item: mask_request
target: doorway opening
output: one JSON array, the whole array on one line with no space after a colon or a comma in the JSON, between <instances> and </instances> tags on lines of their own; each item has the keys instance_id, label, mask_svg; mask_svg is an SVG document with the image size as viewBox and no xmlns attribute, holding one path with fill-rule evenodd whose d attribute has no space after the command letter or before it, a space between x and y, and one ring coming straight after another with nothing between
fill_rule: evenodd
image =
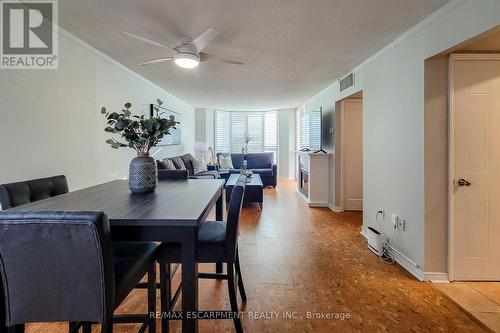
<instances>
[{"instance_id":1,"label":"doorway opening","mask_svg":"<svg viewBox=\"0 0 500 333\"><path fill-rule=\"evenodd\" d=\"M499 183L500 176L500 89L500 26L425 61L425 110L424 114L425 142L425 273L427 280L449 281L453 283L435 286L467 312L493 330L500 330L500 314L491 314L488 305L496 309L500 304L499 293L500 287L500 212L497 208L500 197Z\"/></svg>"},{"instance_id":2,"label":"doorway opening","mask_svg":"<svg viewBox=\"0 0 500 333\"><path fill-rule=\"evenodd\" d=\"M339 101L337 105L337 109L335 123L339 125L336 132L336 157L335 161L336 177L335 187L336 195L336 211L361 211L363 208L363 92L360 91L352 95Z\"/></svg>"}]
</instances>

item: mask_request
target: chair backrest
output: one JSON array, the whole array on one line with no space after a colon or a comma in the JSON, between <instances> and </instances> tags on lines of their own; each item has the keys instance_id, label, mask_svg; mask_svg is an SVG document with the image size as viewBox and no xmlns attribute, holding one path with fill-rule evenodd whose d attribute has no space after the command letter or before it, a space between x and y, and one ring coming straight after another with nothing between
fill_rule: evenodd
<instances>
[{"instance_id":1,"label":"chair backrest","mask_svg":"<svg viewBox=\"0 0 500 333\"><path fill-rule=\"evenodd\" d=\"M1 209L5 210L11 208L32 202L67 193L69 191L66 177L63 174L58 176L50 177L5 184L0 185L0 201Z\"/></svg>"},{"instance_id":2,"label":"chair backrest","mask_svg":"<svg viewBox=\"0 0 500 333\"><path fill-rule=\"evenodd\" d=\"M240 216L244 195L246 184L246 176L241 175L238 179L235 185L232 189L229 203L227 219L226 234L226 247L228 258L232 261L234 261L236 253L237 241L239 234L239 228Z\"/></svg>"},{"instance_id":3,"label":"chair backrest","mask_svg":"<svg viewBox=\"0 0 500 333\"><path fill-rule=\"evenodd\" d=\"M106 215L101 212L26 212L9 210L0 212L0 275L2 279L6 314L5 325L10 326L32 322L77 321L102 322L113 313L115 288L111 238L109 223Z\"/></svg>"}]
</instances>

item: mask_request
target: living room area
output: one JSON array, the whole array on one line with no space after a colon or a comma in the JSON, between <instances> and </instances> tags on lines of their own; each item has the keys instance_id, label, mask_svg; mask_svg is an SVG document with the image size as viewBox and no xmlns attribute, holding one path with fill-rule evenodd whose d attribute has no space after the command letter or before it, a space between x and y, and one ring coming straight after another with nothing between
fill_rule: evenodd
<instances>
[{"instance_id":1,"label":"living room area","mask_svg":"<svg viewBox=\"0 0 500 333\"><path fill-rule=\"evenodd\" d=\"M500 79L500 3L496 0L375 0L371 1L267 0L146 0L46 0L34 1L0 0L0 333L269 332L500 332L500 249L495 186L500 159L496 149Z\"/></svg>"}]
</instances>

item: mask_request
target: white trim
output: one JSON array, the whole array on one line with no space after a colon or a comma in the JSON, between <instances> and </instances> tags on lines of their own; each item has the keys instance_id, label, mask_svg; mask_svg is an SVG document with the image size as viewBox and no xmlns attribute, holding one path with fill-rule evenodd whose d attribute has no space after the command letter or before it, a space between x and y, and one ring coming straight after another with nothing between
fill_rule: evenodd
<instances>
[{"instance_id":1,"label":"white trim","mask_svg":"<svg viewBox=\"0 0 500 333\"><path fill-rule=\"evenodd\" d=\"M433 283L448 283L450 282L448 278L448 273L442 272L424 272L424 279L425 281L429 281Z\"/></svg>"},{"instance_id":2,"label":"white trim","mask_svg":"<svg viewBox=\"0 0 500 333\"><path fill-rule=\"evenodd\" d=\"M500 53L454 53L450 55L450 60L457 61L482 61L480 60L487 61L499 61L500 59Z\"/></svg>"},{"instance_id":3,"label":"white trim","mask_svg":"<svg viewBox=\"0 0 500 333\"><path fill-rule=\"evenodd\" d=\"M326 202L308 202L308 206L311 207L329 207L329 204Z\"/></svg>"},{"instance_id":4,"label":"white trim","mask_svg":"<svg viewBox=\"0 0 500 333\"><path fill-rule=\"evenodd\" d=\"M107 62L121 69L127 73L139 79L157 89L161 90L167 94L172 96L187 104L189 104L173 95L164 89L150 81L136 72L127 67L109 56L71 33L60 26L59 27L59 35L92 53L93 54L103 59Z\"/></svg>"},{"instance_id":5,"label":"white trim","mask_svg":"<svg viewBox=\"0 0 500 333\"><path fill-rule=\"evenodd\" d=\"M452 110L454 109L454 91L453 87L454 77L454 55L451 55L449 61L448 88L449 92L448 111L448 156L447 167L448 171L447 186L448 187L447 192L448 197L447 199L448 233L447 238L448 242L447 247L448 253L447 268L450 282L454 280L454 222L453 185L454 170L452 161L454 160L454 119Z\"/></svg>"},{"instance_id":6,"label":"white trim","mask_svg":"<svg viewBox=\"0 0 500 333\"><path fill-rule=\"evenodd\" d=\"M467 0L452 0L431 14L411 28L387 45L345 74L336 79L319 93L331 87L335 84L339 82L340 79L351 73L356 74L372 63L378 58L386 54L395 48L400 44L412 37L419 32L445 15L467 2ZM348 96L356 91L349 93L351 88L360 90L356 83L339 94L342 96ZM320 93L309 98L311 99ZM344 95L345 92L348 95Z\"/></svg>"},{"instance_id":7,"label":"white trim","mask_svg":"<svg viewBox=\"0 0 500 333\"><path fill-rule=\"evenodd\" d=\"M418 279L418 280L423 281L425 280L425 275L422 269L413 261L390 245L389 250L392 255L397 263L404 268ZM362 225L360 233L366 240L366 237L365 229Z\"/></svg>"},{"instance_id":8,"label":"white trim","mask_svg":"<svg viewBox=\"0 0 500 333\"><path fill-rule=\"evenodd\" d=\"M398 264L399 264L408 271L421 281L425 280L425 275L421 268L413 261L397 250L393 247L389 245L389 250Z\"/></svg>"},{"instance_id":9,"label":"white trim","mask_svg":"<svg viewBox=\"0 0 500 333\"><path fill-rule=\"evenodd\" d=\"M440 18L445 15L454 10L458 7L466 3L466 0L455 0L449 2L431 14L401 35L386 46L354 68L351 72L356 72L360 71L376 60L377 58L382 56L386 54L396 47L400 44L412 37L416 34L422 30L428 25L433 23Z\"/></svg>"},{"instance_id":10,"label":"white trim","mask_svg":"<svg viewBox=\"0 0 500 333\"><path fill-rule=\"evenodd\" d=\"M451 54L449 61L449 83L448 132L448 187L448 196L447 200L448 212L448 268L448 275L449 281L454 281L455 239L454 198L454 188L453 184L454 176L454 164L455 134L455 107L454 103L455 99L454 86L455 64L458 61L465 61L480 60L489 61L493 60L500 61L500 54L483 54L478 53L474 54Z\"/></svg>"},{"instance_id":11,"label":"white trim","mask_svg":"<svg viewBox=\"0 0 500 333\"><path fill-rule=\"evenodd\" d=\"M345 99L340 102L340 141L340 146L339 181L339 207L341 211L344 211L344 184L345 182L344 177L344 173L345 166L344 168L345 156L345 139L344 135L345 125L344 115L345 111Z\"/></svg>"},{"instance_id":12,"label":"white trim","mask_svg":"<svg viewBox=\"0 0 500 333\"><path fill-rule=\"evenodd\" d=\"M330 209L331 210L334 212L344 212L344 211L341 207L333 205L334 204L329 204L328 206Z\"/></svg>"}]
</instances>

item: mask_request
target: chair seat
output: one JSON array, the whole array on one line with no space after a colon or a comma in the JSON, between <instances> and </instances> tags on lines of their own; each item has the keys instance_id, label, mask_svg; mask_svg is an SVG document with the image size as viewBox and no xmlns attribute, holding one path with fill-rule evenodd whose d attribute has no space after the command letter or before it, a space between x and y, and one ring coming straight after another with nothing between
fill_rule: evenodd
<instances>
[{"instance_id":1,"label":"chair seat","mask_svg":"<svg viewBox=\"0 0 500 333\"><path fill-rule=\"evenodd\" d=\"M221 262L227 260L227 256L225 244L226 232L226 223L218 221L206 221L201 223L198 229L197 254L197 261L203 263L210 263ZM156 253L157 261L160 263L181 263L181 246L177 243L163 243L158 248Z\"/></svg>"},{"instance_id":2,"label":"chair seat","mask_svg":"<svg viewBox=\"0 0 500 333\"><path fill-rule=\"evenodd\" d=\"M158 245L153 242L135 242L115 241L113 245L114 269L115 273L115 288L116 292L115 301L116 307L120 304L148 271L149 267L154 261L155 257L154 255Z\"/></svg>"}]
</instances>

